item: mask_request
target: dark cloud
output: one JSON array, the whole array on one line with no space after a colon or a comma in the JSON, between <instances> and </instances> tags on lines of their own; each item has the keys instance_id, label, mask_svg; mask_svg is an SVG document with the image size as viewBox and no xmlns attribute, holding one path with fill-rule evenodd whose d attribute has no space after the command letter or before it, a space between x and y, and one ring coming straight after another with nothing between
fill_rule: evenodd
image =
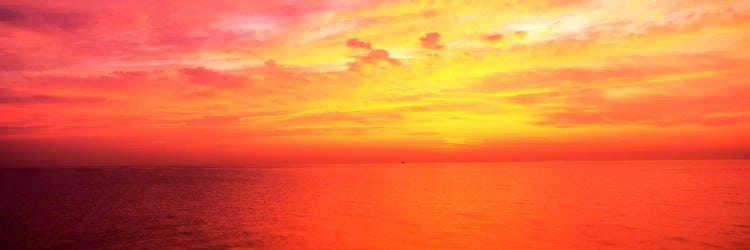
<instances>
[{"instance_id":1,"label":"dark cloud","mask_svg":"<svg viewBox=\"0 0 750 250\"><path fill-rule=\"evenodd\" d=\"M20 28L41 31L59 30L64 31L75 31L85 26L89 21L90 17L84 14L72 12L57 11L44 9L39 9L26 6L0 6L0 22Z\"/></svg>"},{"instance_id":2,"label":"dark cloud","mask_svg":"<svg viewBox=\"0 0 750 250\"><path fill-rule=\"evenodd\" d=\"M443 45L439 44L441 35L437 32L431 32L420 38L421 46L424 48L429 49L438 50L443 48Z\"/></svg>"},{"instance_id":3,"label":"dark cloud","mask_svg":"<svg viewBox=\"0 0 750 250\"><path fill-rule=\"evenodd\" d=\"M355 48L368 49L368 50L372 49L372 45L369 43L354 38L347 40L346 45L349 47Z\"/></svg>"},{"instance_id":4,"label":"dark cloud","mask_svg":"<svg viewBox=\"0 0 750 250\"><path fill-rule=\"evenodd\" d=\"M23 20L25 15L13 8L8 6L0 6L0 22L10 23L15 22L19 22L19 21Z\"/></svg>"},{"instance_id":5,"label":"dark cloud","mask_svg":"<svg viewBox=\"0 0 750 250\"><path fill-rule=\"evenodd\" d=\"M55 103L94 103L104 101L104 99L96 97L61 96L56 95L40 94L36 94L19 91L12 90L8 89L0 89L0 104L32 104Z\"/></svg>"},{"instance_id":6,"label":"dark cloud","mask_svg":"<svg viewBox=\"0 0 750 250\"><path fill-rule=\"evenodd\" d=\"M40 126L22 126L4 125L0 125L0 135L12 135L27 134L36 132L41 130L45 128L46 127Z\"/></svg>"},{"instance_id":7,"label":"dark cloud","mask_svg":"<svg viewBox=\"0 0 750 250\"><path fill-rule=\"evenodd\" d=\"M6 52L0 52L0 71L8 71L23 70L29 68L29 64L27 60L23 57L19 55Z\"/></svg>"},{"instance_id":8,"label":"dark cloud","mask_svg":"<svg viewBox=\"0 0 750 250\"><path fill-rule=\"evenodd\" d=\"M13 50L12 47L8 48L4 48L0 45L0 72L5 71L15 71L38 70L44 70L69 65L80 59L78 58L68 58L57 55L46 54L36 55L24 55L21 50ZM2 36L1 32L0 36Z\"/></svg>"}]
</instances>

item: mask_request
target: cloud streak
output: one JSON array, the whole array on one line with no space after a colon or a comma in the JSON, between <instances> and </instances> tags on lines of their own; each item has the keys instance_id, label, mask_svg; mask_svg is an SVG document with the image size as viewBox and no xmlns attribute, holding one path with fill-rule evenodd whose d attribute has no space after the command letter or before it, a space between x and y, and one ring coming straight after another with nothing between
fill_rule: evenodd
<instances>
[{"instance_id":1,"label":"cloud streak","mask_svg":"<svg viewBox=\"0 0 750 250\"><path fill-rule=\"evenodd\" d=\"M102 102L106 100L98 97L65 96L52 95L44 94L32 94L6 89L0 89L0 104L4 104L8 105L13 104L89 104Z\"/></svg>"}]
</instances>

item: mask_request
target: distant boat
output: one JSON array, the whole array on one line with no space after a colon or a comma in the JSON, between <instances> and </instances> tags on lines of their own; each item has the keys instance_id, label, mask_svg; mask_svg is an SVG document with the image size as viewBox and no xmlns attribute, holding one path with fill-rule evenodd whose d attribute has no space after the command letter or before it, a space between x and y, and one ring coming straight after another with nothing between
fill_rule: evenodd
<instances>
[{"instance_id":1,"label":"distant boat","mask_svg":"<svg viewBox=\"0 0 750 250\"><path fill-rule=\"evenodd\" d=\"M405 164L406 162L405 161L401 161L401 164Z\"/></svg>"}]
</instances>

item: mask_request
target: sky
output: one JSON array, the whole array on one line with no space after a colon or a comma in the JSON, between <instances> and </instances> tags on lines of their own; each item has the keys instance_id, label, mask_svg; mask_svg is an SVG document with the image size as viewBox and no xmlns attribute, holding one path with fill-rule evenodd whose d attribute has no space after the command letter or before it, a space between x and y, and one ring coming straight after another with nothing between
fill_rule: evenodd
<instances>
[{"instance_id":1,"label":"sky","mask_svg":"<svg viewBox=\"0 0 750 250\"><path fill-rule=\"evenodd\" d=\"M608 160L750 158L750 5L748 1L700 0L650 1L557 0L541 1L290 1L242 1L214 0L170 1L0 0L0 163L4 165L175 164L253 165L278 163Z\"/></svg>"}]
</instances>

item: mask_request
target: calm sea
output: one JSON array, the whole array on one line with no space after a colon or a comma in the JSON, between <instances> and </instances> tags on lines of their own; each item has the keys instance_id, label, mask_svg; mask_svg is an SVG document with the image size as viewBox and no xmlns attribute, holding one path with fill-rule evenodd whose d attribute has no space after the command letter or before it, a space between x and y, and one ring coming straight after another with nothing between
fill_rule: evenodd
<instances>
[{"instance_id":1,"label":"calm sea","mask_svg":"<svg viewBox=\"0 0 750 250\"><path fill-rule=\"evenodd\" d=\"M303 249L637 249L750 249L750 161L644 161L631 162L491 163L332 165L316 165L267 168L157 168L133 167L0 169L0 249L60 248L67 249L198 248Z\"/></svg>"}]
</instances>

